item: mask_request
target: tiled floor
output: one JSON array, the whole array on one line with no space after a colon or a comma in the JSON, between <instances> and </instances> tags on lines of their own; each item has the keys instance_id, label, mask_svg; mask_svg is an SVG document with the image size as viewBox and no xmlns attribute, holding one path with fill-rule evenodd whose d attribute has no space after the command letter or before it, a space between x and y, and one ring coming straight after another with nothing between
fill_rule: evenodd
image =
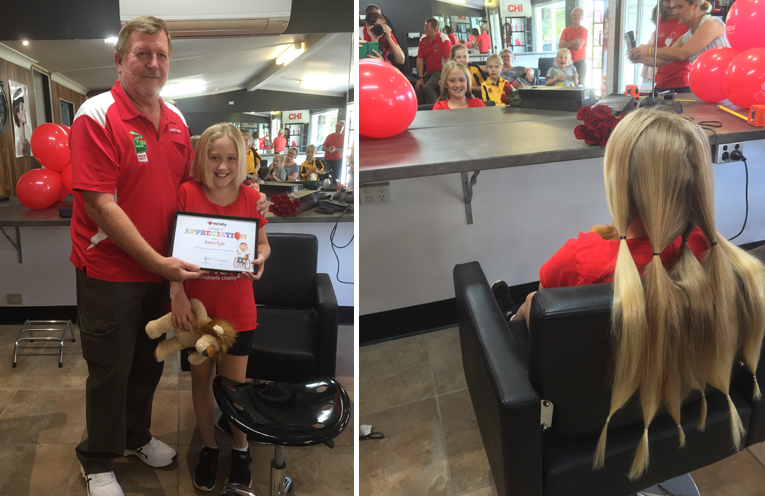
<instances>
[{"instance_id":1,"label":"tiled floor","mask_svg":"<svg viewBox=\"0 0 765 496\"><path fill-rule=\"evenodd\" d=\"M365 347L359 349L359 402L360 424L372 424L375 430L385 434L385 439L361 441L359 450L360 496L495 496L495 490L464 377L457 328L436 332ZM765 492L765 442L692 474L703 496L762 496Z\"/></svg>"},{"instance_id":2,"label":"tiled floor","mask_svg":"<svg viewBox=\"0 0 765 496\"><path fill-rule=\"evenodd\" d=\"M17 369L11 367L13 347L20 326L0 326L0 495L39 496L82 496L86 494L85 482L80 475L74 448L85 436L85 386L87 367L81 356L78 331L76 342L66 341L63 368L58 368L58 344L23 343ZM192 405L189 374L181 371L177 352L166 361L164 373L154 399L152 433L178 451L178 460L165 469L153 469L133 457L117 459L115 472L126 495L166 496L208 494L194 489L191 478L201 444ZM285 449L288 474L294 479L294 495L302 496L353 495L354 437L359 430L350 426L336 440L332 450L323 445ZM340 326L338 337L337 377L352 398L355 386L353 376L353 326ZM252 444L253 468L253 488L268 492L270 459L274 456L272 446ZM217 491L228 472L230 437L218 431L217 436L222 449Z\"/></svg>"}]
</instances>

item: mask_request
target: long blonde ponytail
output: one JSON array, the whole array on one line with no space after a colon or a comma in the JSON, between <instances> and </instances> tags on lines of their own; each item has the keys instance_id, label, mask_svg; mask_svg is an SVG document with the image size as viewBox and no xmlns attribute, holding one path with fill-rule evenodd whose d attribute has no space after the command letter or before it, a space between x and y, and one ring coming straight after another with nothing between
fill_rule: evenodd
<instances>
[{"instance_id":1,"label":"long blonde ponytail","mask_svg":"<svg viewBox=\"0 0 765 496\"><path fill-rule=\"evenodd\" d=\"M737 350L743 345L746 365L753 374L757 367L765 328L765 267L757 260L717 235L714 223L713 185L709 145L705 134L697 125L677 115L659 110L642 109L632 113L616 127L606 148L604 170L607 202L615 229L621 237L615 268L612 323L615 357L610 411L599 440L593 461L595 470L604 464L608 424L612 416L639 390L644 427L629 473L631 479L639 478L649 465L648 428L662 403L677 425L680 446L686 445L679 410L683 399L692 388L702 393L699 429L704 430L706 415L706 383L721 391L728 398L733 445L740 450L744 434L742 423L729 394L731 369ZM627 245L626 234L629 224L640 216L655 256L640 275ZM686 241L697 226L711 242L703 259L697 259ZM679 237L683 240L678 261L668 271L660 257L661 252ZM755 379L754 397L760 393Z\"/></svg>"}]
</instances>

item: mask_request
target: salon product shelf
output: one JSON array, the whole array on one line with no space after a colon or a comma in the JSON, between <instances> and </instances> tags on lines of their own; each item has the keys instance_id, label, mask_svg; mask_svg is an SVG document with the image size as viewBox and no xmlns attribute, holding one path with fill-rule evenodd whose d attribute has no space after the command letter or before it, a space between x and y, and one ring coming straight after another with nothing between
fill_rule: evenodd
<instances>
[{"instance_id":1,"label":"salon product shelf","mask_svg":"<svg viewBox=\"0 0 765 496\"><path fill-rule=\"evenodd\" d=\"M579 123L574 112L527 109L515 107L493 107L446 111L419 111L411 126L399 135L385 139L370 139L362 137L359 149L359 181L364 183L477 171L603 157L604 147L587 145L574 137L573 130ZM723 126L715 129L717 136L710 136L710 143L746 141L765 139L765 128L756 128L706 102L683 102L683 115L697 121L719 121ZM743 114L745 110L733 107L736 111ZM682 95L686 99L692 99L690 95Z\"/></svg>"}]
</instances>

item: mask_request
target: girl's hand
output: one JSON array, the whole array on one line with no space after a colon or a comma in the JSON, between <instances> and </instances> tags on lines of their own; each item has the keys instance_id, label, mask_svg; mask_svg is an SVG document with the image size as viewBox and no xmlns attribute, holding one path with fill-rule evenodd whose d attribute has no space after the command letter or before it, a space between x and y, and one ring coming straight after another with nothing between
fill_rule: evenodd
<instances>
[{"instance_id":1,"label":"girl's hand","mask_svg":"<svg viewBox=\"0 0 765 496\"><path fill-rule=\"evenodd\" d=\"M259 267L255 273L246 272L240 273L240 276L245 278L251 281L256 281L260 279L264 270L264 266L266 259L262 254L259 254L257 258L252 262L253 266Z\"/></svg>"},{"instance_id":2,"label":"girl's hand","mask_svg":"<svg viewBox=\"0 0 765 496\"><path fill-rule=\"evenodd\" d=\"M579 83L579 79L578 74L577 76L576 74L572 76L573 78L574 83L578 85Z\"/></svg>"},{"instance_id":3,"label":"girl's hand","mask_svg":"<svg viewBox=\"0 0 765 496\"><path fill-rule=\"evenodd\" d=\"M375 50L371 50L371 53L366 56L366 58L376 59L379 60L383 60L383 58L381 54Z\"/></svg>"},{"instance_id":4,"label":"girl's hand","mask_svg":"<svg viewBox=\"0 0 765 496\"><path fill-rule=\"evenodd\" d=\"M384 32L384 35L390 36L392 32L391 28L386 24L382 24Z\"/></svg>"},{"instance_id":5,"label":"girl's hand","mask_svg":"<svg viewBox=\"0 0 765 496\"><path fill-rule=\"evenodd\" d=\"M193 331L196 327L196 320L191 308L190 301L184 292L179 292L178 294L173 296L171 300L172 322L175 329L187 331Z\"/></svg>"}]
</instances>

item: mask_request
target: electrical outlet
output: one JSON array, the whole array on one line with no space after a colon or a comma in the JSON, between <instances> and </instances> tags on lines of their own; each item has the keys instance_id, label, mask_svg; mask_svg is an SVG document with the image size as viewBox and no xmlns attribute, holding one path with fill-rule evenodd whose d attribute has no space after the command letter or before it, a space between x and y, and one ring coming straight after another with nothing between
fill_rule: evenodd
<instances>
[{"instance_id":1,"label":"electrical outlet","mask_svg":"<svg viewBox=\"0 0 765 496\"><path fill-rule=\"evenodd\" d=\"M731 162L736 161L730 158L730 154L733 150L737 150L743 153L743 143L739 142L735 143L731 143L719 144L717 146L714 163L722 163Z\"/></svg>"},{"instance_id":2,"label":"electrical outlet","mask_svg":"<svg viewBox=\"0 0 765 496\"><path fill-rule=\"evenodd\" d=\"M361 187L361 202L366 205L390 203L390 190L388 181L383 183L366 184Z\"/></svg>"},{"instance_id":3,"label":"electrical outlet","mask_svg":"<svg viewBox=\"0 0 765 496\"><path fill-rule=\"evenodd\" d=\"M22 294L7 294L7 304L12 305L20 305L23 303L22 298Z\"/></svg>"}]
</instances>

